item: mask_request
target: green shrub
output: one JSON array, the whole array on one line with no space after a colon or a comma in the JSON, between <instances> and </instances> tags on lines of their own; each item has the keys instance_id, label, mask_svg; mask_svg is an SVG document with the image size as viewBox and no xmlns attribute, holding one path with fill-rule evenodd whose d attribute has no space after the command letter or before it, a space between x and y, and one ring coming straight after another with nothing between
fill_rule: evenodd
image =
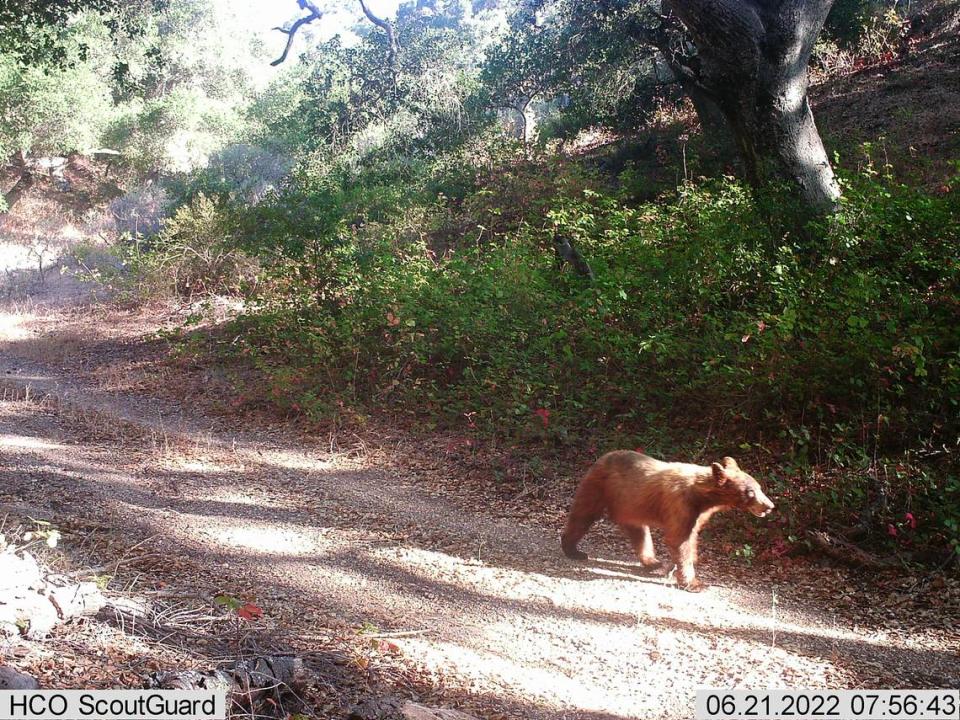
<instances>
[{"instance_id":1,"label":"green shrub","mask_svg":"<svg viewBox=\"0 0 960 720\"><path fill-rule=\"evenodd\" d=\"M884 0L839 0L832 7L825 26L825 35L827 39L835 39L844 47L854 51L863 57L878 58L889 52L895 52L903 35L906 24L903 17L897 11L897 3Z\"/></svg>"},{"instance_id":2,"label":"green shrub","mask_svg":"<svg viewBox=\"0 0 960 720\"><path fill-rule=\"evenodd\" d=\"M269 330L284 350L282 363L315 365L319 353L328 374L341 367L349 397L391 397L454 421L469 412L476 423L504 431L525 426L533 409L549 408L558 426L582 429L604 423L635 422L669 408L695 411L698 421L747 419L769 425L769 416L787 425L812 413L825 421L880 419L885 443L904 448L954 428L942 427L960 395L957 350L960 340L954 318L957 289L957 217L953 193L941 198L851 178L843 211L828 226L800 234L774 232L745 189L729 181L684 189L674 203L629 207L593 190L555 204L539 227L520 223L516 230L471 247L465 241L438 257L427 239L397 241L388 217L357 231L345 225L341 195L257 213L258 223L282 224L289 251L280 263L273 292L261 299L270 313ZM558 269L551 253L543 250L555 230L576 240L598 276L592 285ZM290 344L283 334L297 327L297 342Z\"/></svg>"},{"instance_id":3,"label":"green shrub","mask_svg":"<svg viewBox=\"0 0 960 720\"><path fill-rule=\"evenodd\" d=\"M247 288L256 280L257 262L236 247L233 215L230 208L200 194L163 222L162 227L156 235L144 239L138 236L131 237L126 247L125 258L135 271L156 291L187 297L220 293L235 294Z\"/></svg>"}]
</instances>

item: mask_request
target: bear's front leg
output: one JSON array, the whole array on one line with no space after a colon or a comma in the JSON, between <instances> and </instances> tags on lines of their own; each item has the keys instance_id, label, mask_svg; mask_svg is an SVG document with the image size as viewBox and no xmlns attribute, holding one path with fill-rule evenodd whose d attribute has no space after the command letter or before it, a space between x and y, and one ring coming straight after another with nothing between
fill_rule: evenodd
<instances>
[{"instance_id":1,"label":"bear's front leg","mask_svg":"<svg viewBox=\"0 0 960 720\"><path fill-rule=\"evenodd\" d=\"M677 546L675 553L678 586L690 592L700 592L708 587L696 577L695 566L697 559L697 535L695 530Z\"/></svg>"}]
</instances>

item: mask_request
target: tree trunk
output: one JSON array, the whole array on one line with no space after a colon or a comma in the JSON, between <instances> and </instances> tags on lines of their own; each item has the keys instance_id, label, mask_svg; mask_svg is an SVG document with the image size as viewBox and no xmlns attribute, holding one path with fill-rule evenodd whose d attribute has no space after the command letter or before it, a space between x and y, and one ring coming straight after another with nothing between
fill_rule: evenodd
<instances>
[{"instance_id":1,"label":"tree trunk","mask_svg":"<svg viewBox=\"0 0 960 720\"><path fill-rule=\"evenodd\" d=\"M522 113L524 118L523 127L523 140L525 147L530 145L537 139L538 122L537 117L531 108L531 101L524 106Z\"/></svg>"},{"instance_id":2,"label":"tree trunk","mask_svg":"<svg viewBox=\"0 0 960 720\"><path fill-rule=\"evenodd\" d=\"M523 97L510 104L498 107L503 110L508 110L513 113L515 120L510 129L515 138L523 143L524 147L529 147L537 136L538 120L536 114L531 110L532 98Z\"/></svg>"},{"instance_id":3,"label":"tree trunk","mask_svg":"<svg viewBox=\"0 0 960 720\"><path fill-rule=\"evenodd\" d=\"M807 98L809 56L834 0L672 0L670 7L688 28L697 47L697 66L687 77L715 102L727 120L744 163L749 181L755 185L771 177L785 178L797 187L805 204L815 212L828 213L835 209L840 193L826 152L819 136Z\"/></svg>"},{"instance_id":4,"label":"tree trunk","mask_svg":"<svg viewBox=\"0 0 960 720\"><path fill-rule=\"evenodd\" d=\"M722 155L727 153L728 148L732 153L732 146L729 125L720 109L712 98L694 83L685 81L681 75L680 83L683 90L690 99L696 112L703 135L707 143L717 149Z\"/></svg>"},{"instance_id":5,"label":"tree trunk","mask_svg":"<svg viewBox=\"0 0 960 720\"><path fill-rule=\"evenodd\" d=\"M713 147L724 161L732 159L734 151L730 128L726 118L713 97L701 87L690 64L691 58L685 53L685 46L689 45L686 31L676 16L666 5L660 23L645 39L657 48L672 80L679 83L683 91L690 99L695 109L704 138L709 146Z\"/></svg>"},{"instance_id":6,"label":"tree trunk","mask_svg":"<svg viewBox=\"0 0 960 720\"><path fill-rule=\"evenodd\" d=\"M526 104L520 103L512 109L516 112L517 124L515 131L515 135L517 139L521 140L524 146L527 147L528 129L528 120L526 112Z\"/></svg>"},{"instance_id":7,"label":"tree trunk","mask_svg":"<svg viewBox=\"0 0 960 720\"><path fill-rule=\"evenodd\" d=\"M840 193L829 159L817 129L804 87L801 99L790 101L790 106L778 108L766 118L767 127L758 127L759 131L774 139L778 162L782 174L797 185L806 204L818 212L828 212L835 210Z\"/></svg>"},{"instance_id":8,"label":"tree trunk","mask_svg":"<svg viewBox=\"0 0 960 720\"><path fill-rule=\"evenodd\" d=\"M18 178L9 191L3 195L3 204L1 209L8 213L15 205L30 189L34 183L34 177L27 163L25 155L21 152L14 159L13 164L19 173Z\"/></svg>"}]
</instances>

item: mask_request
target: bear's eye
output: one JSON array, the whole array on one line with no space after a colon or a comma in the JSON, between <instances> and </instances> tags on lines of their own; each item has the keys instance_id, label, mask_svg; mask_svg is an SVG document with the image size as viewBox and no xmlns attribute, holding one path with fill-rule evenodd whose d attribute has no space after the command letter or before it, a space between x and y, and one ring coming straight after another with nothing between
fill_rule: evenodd
<instances>
[{"instance_id":1,"label":"bear's eye","mask_svg":"<svg viewBox=\"0 0 960 720\"><path fill-rule=\"evenodd\" d=\"M755 493L752 489L748 489L746 492L746 497L751 500L755 498Z\"/></svg>"}]
</instances>

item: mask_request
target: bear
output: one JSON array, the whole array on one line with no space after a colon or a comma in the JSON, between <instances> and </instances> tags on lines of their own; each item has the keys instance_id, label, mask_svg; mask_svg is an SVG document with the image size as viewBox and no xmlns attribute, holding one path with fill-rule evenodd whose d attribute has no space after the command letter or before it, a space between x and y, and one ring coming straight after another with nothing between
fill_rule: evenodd
<instances>
[{"instance_id":1,"label":"bear","mask_svg":"<svg viewBox=\"0 0 960 720\"><path fill-rule=\"evenodd\" d=\"M593 523L605 514L626 534L643 567L668 569L657 560L649 528L661 528L677 574L677 584L690 592L700 592L706 587L696 576L698 534L714 512L737 507L760 517L766 517L775 507L754 478L741 470L733 458L727 457L708 466L684 463L664 462L634 451L619 450L605 454L591 468L577 488L561 540L564 555L576 560L586 560L588 556L576 547Z\"/></svg>"}]
</instances>

